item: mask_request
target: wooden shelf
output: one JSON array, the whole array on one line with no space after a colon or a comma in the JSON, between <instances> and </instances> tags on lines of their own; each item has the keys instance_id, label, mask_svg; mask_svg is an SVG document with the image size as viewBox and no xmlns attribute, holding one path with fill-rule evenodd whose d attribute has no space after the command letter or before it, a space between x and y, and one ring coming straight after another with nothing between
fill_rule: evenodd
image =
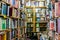
<instances>
[{"instance_id":1,"label":"wooden shelf","mask_svg":"<svg viewBox=\"0 0 60 40\"><path fill-rule=\"evenodd\" d=\"M35 8L33 7L38 8L48 8L45 6L38 7L40 6L37 7L33 6L34 7L30 6L25 6L25 8Z\"/></svg>"}]
</instances>

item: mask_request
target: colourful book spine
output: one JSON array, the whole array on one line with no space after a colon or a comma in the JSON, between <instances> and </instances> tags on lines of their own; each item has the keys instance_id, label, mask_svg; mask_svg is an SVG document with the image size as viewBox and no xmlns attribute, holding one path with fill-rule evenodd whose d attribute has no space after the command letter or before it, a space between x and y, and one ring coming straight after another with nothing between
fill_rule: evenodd
<instances>
[{"instance_id":1,"label":"colourful book spine","mask_svg":"<svg viewBox=\"0 0 60 40\"><path fill-rule=\"evenodd\" d=\"M13 16L12 15L13 8L9 8L9 16Z\"/></svg>"},{"instance_id":2,"label":"colourful book spine","mask_svg":"<svg viewBox=\"0 0 60 40\"><path fill-rule=\"evenodd\" d=\"M2 18L0 18L0 30L2 30Z\"/></svg>"},{"instance_id":3,"label":"colourful book spine","mask_svg":"<svg viewBox=\"0 0 60 40\"><path fill-rule=\"evenodd\" d=\"M2 35L0 35L0 40L2 40Z\"/></svg>"},{"instance_id":4,"label":"colourful book spine","mask_svg":"<svg viewBox=\"0 0 60 40\"><path fill-rule=\"evenodd\" d=\"M2 10L2 5L1 7L2 3L0 1L0 15L2 12L1 13Z\"/></svg>"},{"instance_id":5,"label":"colourful book spine","mask_svg":"<svg viewBox=\"0 0 60 40\"><path fill-rule=\"evenodd\" d=\"M15 7L18 8L18 0L15 0Z\"/></svg>"},{"instance_id":6,"label":"colourful book spine","mask_svg":"<svg viewBox=\"0 0 60 40\"><path fill-rule=\"evenodd\" d=\"M6 28L6 20L4 19L2 19L2 30L5 30Z\"/></svg>"},{"instance_id":7,"label":"colourful book spine","mask_svg":"<svg viewBox=\"0 0 60 40\"><path fill-rule=\"evenodd\" d=\"M7 11L7 5L3 3L2 4L2 15L6 15Z\"/></svg>"}]
</instances>

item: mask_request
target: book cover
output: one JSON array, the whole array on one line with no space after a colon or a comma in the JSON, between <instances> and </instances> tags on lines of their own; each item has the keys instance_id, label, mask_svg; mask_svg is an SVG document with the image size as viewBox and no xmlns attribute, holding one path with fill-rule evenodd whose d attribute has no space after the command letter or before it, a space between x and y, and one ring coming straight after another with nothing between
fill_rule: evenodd
<instances>
[{"instance_id":1,"label":"book cover","mask_svg":"<svg viewBox=\"0 0 60 40\"><path fill-rule=\"evenodd\" d=\"M6 19L2 19L2 30L5 30L6 28Z\"/></svg>"}]
</instances>

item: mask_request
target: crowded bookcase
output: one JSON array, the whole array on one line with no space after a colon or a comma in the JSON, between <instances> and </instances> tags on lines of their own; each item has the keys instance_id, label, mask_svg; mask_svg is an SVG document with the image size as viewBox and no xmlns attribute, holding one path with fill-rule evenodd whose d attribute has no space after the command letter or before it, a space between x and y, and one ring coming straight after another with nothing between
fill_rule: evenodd
<instances>
[{"instance_id":1,"label":"crowded bookcase","mask_svg":"<svg viewBox=\"0 0 60 40\"><path fill-rule=\"evenodd\" d=\"M26 21L27 23L25 29L26 27L26 32L29 33L31 33L27 35L29 35L32 36L30 35L32 32L34 33L38 32L36 33L40 33L42 31L46 31L47 29L47 21L48 23L47 16L47 4L46 6L47 2L46 0L27 0L23 3L25 3L24 6L26 17Z\"/></svg>"},{"instance_id":2,"label":"crowded bookcase","mask_svg":"<svg viewBox=\"0 0 60 40\"><path fill-rule=\"evenodd\" d=\"M23 33L24 33L24 31L22 31L22 30L25 30L23 28L26 25L24 24L25 23L25 13L22 11L22 8L23 6L22 6L21 0L0 0L0 40L20 40L21 37L20 36L22 36ZM22 29L22 30L21 29ZM22 32L22 33L21 33Z\"/></svg>"}]
</instances>

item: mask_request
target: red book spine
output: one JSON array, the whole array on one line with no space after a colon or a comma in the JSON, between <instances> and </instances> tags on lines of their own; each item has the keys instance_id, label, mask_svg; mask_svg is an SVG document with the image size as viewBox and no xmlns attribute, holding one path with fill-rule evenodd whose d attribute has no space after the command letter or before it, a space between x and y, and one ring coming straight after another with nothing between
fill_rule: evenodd
<instances>
[{"instance_id":1,"label":"red book spine","mask_svg":"<svg viewBox=\"0 0 60 40\"><path fill-rule=\"evenodd\" d=\"M0 40L2 40L2 36L0 34Z\"/></svg>"}]
</instances>

